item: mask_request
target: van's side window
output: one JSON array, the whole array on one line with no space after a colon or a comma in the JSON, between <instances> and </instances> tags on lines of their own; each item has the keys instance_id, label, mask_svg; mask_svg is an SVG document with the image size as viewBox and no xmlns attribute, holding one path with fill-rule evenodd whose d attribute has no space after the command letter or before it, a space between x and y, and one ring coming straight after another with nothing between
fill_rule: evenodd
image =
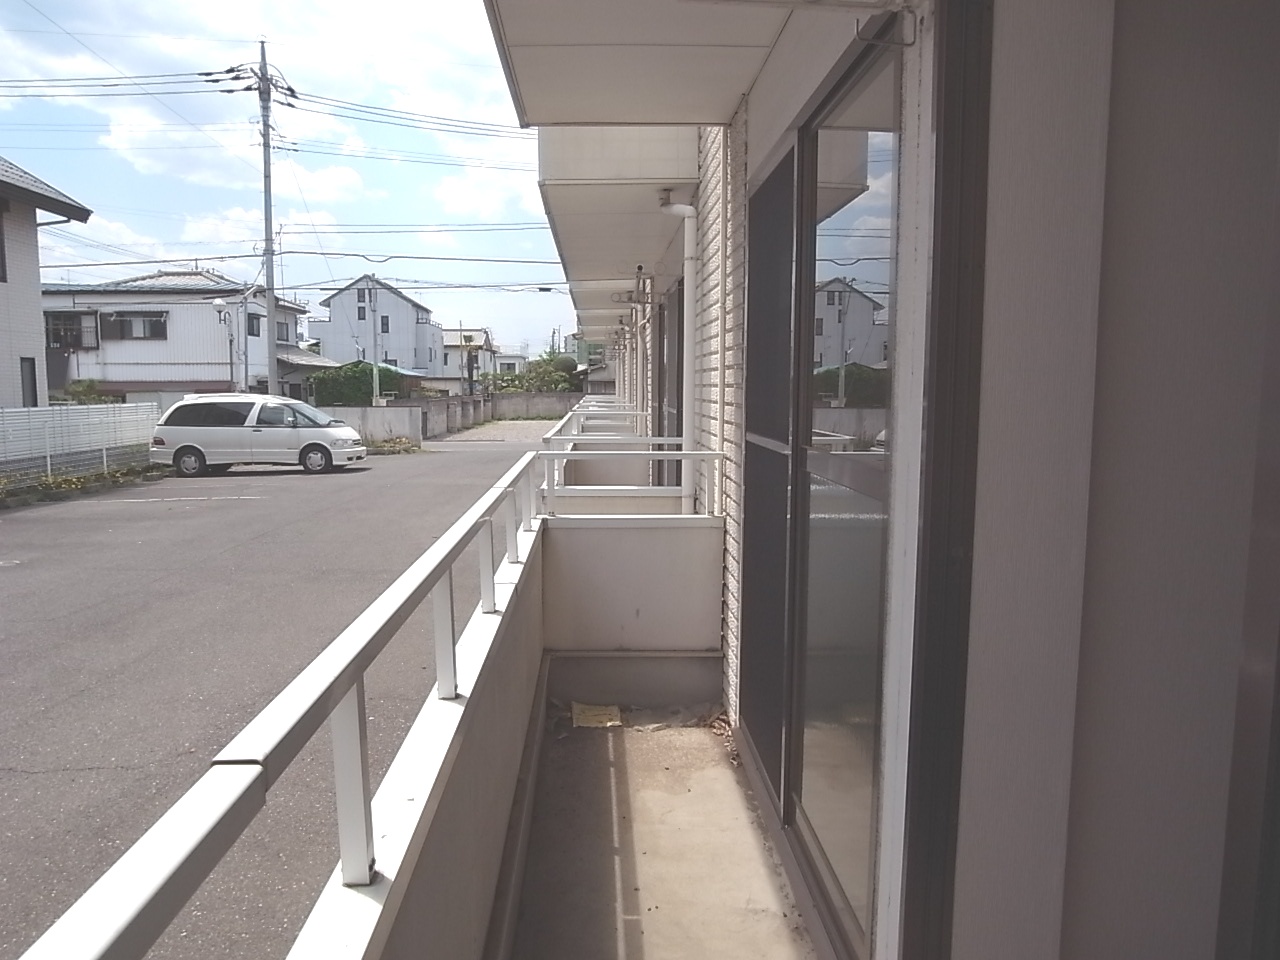
<instances>
[{"instance_id":1,"label":"van's side window","mask_svg":"<svg viewBox=\"0 0 1280 960\"><path fill-rule=\"evenodd\" d=\"M165 426L243 426L253 406L251 402L222 401L218 402L192 403L174 407L164 419Z\"/></svg>"},{"instance_id":2,"label":"van's side window","mask_svg":"<svg viewBox=\"0 0 1280 960\"><path fill-rule=\"evenodd\" d=\"M257 421L258 425L282 425L295 423L292 411L287 410L282 404L263 404L258 411Z\"/></svg>"}]
</instances>

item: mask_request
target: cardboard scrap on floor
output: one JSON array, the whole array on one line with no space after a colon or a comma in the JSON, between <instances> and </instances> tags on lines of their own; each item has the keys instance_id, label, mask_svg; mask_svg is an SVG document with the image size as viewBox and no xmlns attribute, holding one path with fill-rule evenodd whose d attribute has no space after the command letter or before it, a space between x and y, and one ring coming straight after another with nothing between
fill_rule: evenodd
<instances>
[{"instance_id":1,"label":"cardboard scrap on floor","mask_svg":"<svg viewBox=\"0 0 1280 960\"><path fill-rule=\"evenodd\" d=\"M592 705L572 702L572 719L574 727L589 727L600 728L621 726L621 720L619 707L615 705Z\"/></svg>"}]
</instances>

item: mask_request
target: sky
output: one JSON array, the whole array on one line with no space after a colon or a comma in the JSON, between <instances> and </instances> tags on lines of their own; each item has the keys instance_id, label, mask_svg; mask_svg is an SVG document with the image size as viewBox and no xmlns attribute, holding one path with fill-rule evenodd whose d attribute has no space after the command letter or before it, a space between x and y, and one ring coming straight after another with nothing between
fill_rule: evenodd
<instances>
[{"instance_id":1,"label":"sky","mask_svg":"<svg viewBox=\"0 0 1280 960\"><path fill-rule=\"evenodd\" d=\"M258 100L247 80L207 83L187 75L257 63L260 39L287 106L273 106L272 190L278 245L277 288L323 315L319 300L361 274L372 273L431 307L442 326L490 327L496 343L542 351L554 329L574 330L571 305L538 192L535 132L519 129L481 0L428 0L424 3L228 0L212 3L153 0L1 0L0 16L0 154L95 211L89 222L40 229L44 280L91 283L200 264L247 282L262 277L262 162ZM367 121L368 112L333 102L378 108L380 123ZM60 79L60 88L30 83Z\"/></svg>"}]
</instances>

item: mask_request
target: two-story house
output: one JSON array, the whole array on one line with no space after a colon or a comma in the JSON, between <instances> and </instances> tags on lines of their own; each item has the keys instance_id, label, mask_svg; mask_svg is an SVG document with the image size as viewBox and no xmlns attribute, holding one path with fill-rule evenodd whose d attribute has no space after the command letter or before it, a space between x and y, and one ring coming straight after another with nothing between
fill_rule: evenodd
<instances>
[{"instance_id":1,"label":"two-story house","mask_svg":"<svg viewBox=\"0 0 1280 960\"><path fill-rule=\"evenodd\" d=\"M0 156L0 408L21 406L32 407L46 404L48 392L44 364L40 362L42 334L37 210L43 210L58 216L81 222L87 221L92 211Z\"/></svg>"},{"instance_id":2,"label":"two-story house","mask_svg":"<svg viewBox=\"0 0 1280 960\"><path fill-rule=\"evenodd\" d=\"M342 363L373 359L375 354L382 363L418 373L425 377L447 376L444 359L445 349L441 327L433 318L431 309L389 284L371 275L364 275L319 303L328 309L328 318L312 317L308 323L308 335L319 339L322 353Z\"/></svg>"},{"instance_id":3,"label":"two-story house","mask_svg":"<svg viewBox=\"0 0 1280 960\"><path fill-rule=\"evenodd\" d=\"M487 328L469 328L459 327L444 330L444 377L455 378L461 383L470 383L478 380L484 374L498 373L498 352L494 345L491 333ZM469 356L474 357L474 361L468 362Z\"/></svg>"},{"instance_id":4,"label":"two-story house","mask_svg":"<svg viewBox=\"0 0 1280 960\"><path fill-rule=\"evenodd\" d=\"M816 369L827 368L853 363L871 367L882 366L888 362L889 326L884 315L883 305L843 278L833 278L817 285L815 299L813 365Z\"/></svg>"},{"instance_id":5,"label":"two-story house","mask_svg":"<svg viewBox=\"0 0 1280 960\"><path fill-rule=\"evenodd\" d=\"M46 331L45 363L50 391L59 393L76 380L94 380L102 394L162 402L189 391L267 390L268 336L276 339L277 373L282 394L304 398L306 374L339 364L297 346L299 321L306 310L305 305L276 297L275 330L268 330L265 289L233 279L211 269L166 271L102 284L45 283L42 296Z\"/></svg>"}]
</instances>

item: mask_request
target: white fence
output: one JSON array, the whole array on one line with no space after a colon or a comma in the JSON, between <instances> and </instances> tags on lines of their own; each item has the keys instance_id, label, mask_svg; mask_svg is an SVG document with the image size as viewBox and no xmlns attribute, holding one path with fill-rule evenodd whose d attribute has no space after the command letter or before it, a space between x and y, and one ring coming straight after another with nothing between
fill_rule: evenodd
<instances>
[{"instance_id":1,"label":"white fence","mask_svg":"<svg viewBox=\"0 0 1280 960\"><path fill-rule=\"evenodd\" d=\"M0 480L8 487L19 487L56 477L84 476L146 464L152 429L159 417L159 407L153 403L137 403L26 408L0 408Z\"/></svg>"}]
</instances>

